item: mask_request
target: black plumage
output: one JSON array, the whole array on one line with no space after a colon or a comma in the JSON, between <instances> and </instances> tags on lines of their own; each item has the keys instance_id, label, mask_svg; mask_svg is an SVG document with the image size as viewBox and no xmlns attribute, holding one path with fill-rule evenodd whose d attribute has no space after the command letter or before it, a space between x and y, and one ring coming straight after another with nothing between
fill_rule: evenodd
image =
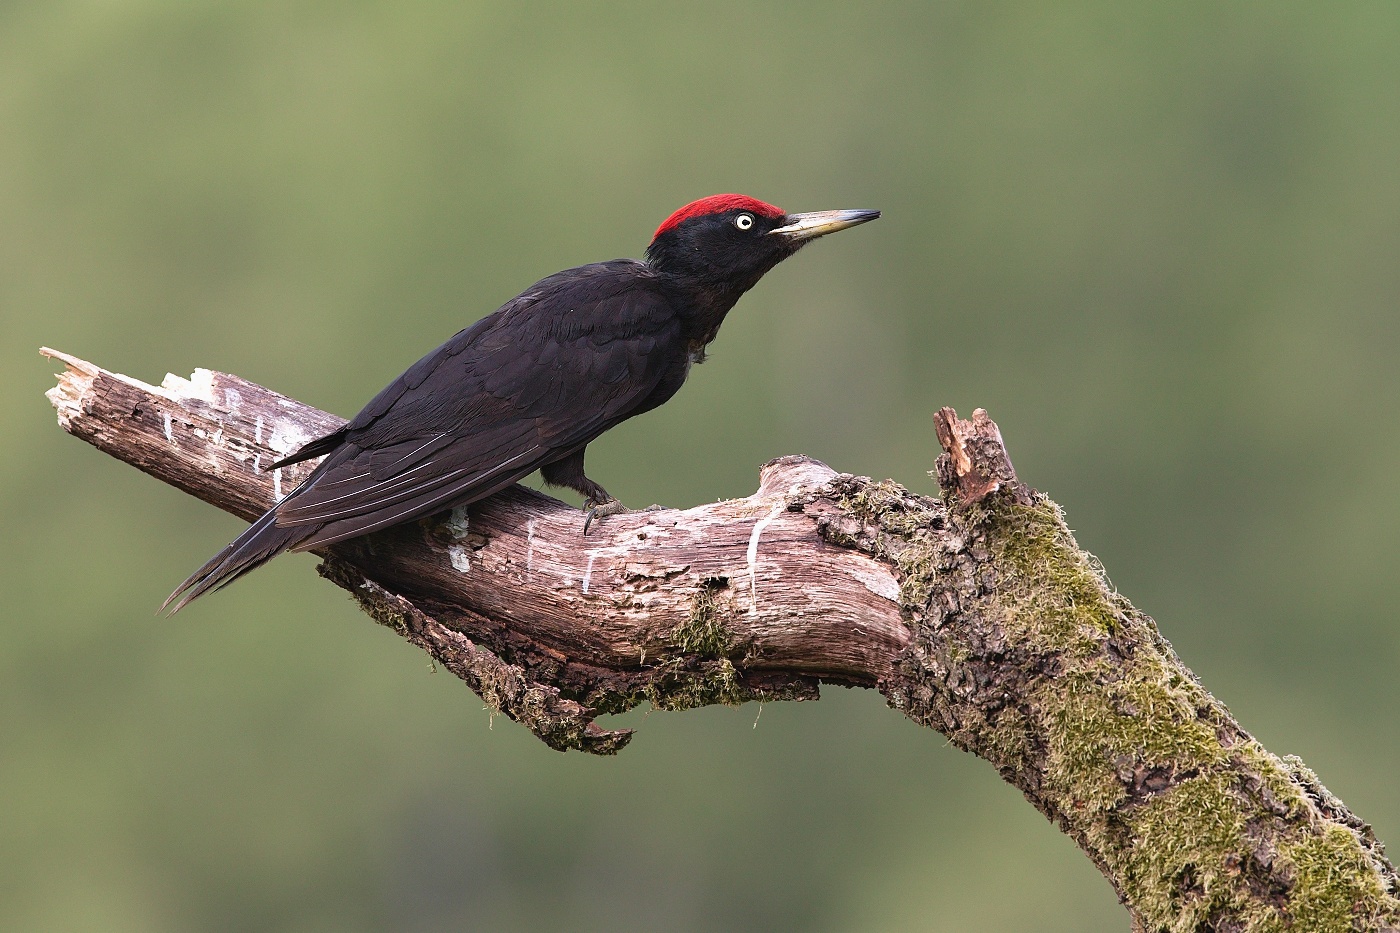
<instances>
[{"instance_id":1,"label":"black plumage","mask_svg":"<svg viewBox=\"0 0 1400 933\"><path fill-rule=\"evenodd\" d=\"M175 611L200 595L229 583L280 553L315 548L479 500L540 469L546 482L580 491L593 515L621 509L610 495L583 473L585 445L620 422L662 404L676 392L734 304L762 275L812 238L877 217L878 211L841 211L786 215L778 208L744 196L720 194L677 210L658 230L643 261L619 260L590 264L551 275L419 360L375 397L342 429L307 444L269 469L323 456L323 462L299 485L173 592L164 604Z\"/></svg>"}]
</instances>

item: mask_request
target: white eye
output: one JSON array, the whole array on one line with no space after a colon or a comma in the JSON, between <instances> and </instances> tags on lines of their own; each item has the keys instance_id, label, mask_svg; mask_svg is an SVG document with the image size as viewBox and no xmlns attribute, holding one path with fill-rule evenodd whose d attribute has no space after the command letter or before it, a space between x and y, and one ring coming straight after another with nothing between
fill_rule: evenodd
<instances>
[{"instance_id":1,"label":"white eye","mask_svg":"<svg viewBox=\"0 0 1400 933\"><path fill-rule=\"evenodd\" d=\"M737 216L734 222L737 228L741 230L748 230L754 225L754 217L746 212Z\"/></svg>"}]
</instances>

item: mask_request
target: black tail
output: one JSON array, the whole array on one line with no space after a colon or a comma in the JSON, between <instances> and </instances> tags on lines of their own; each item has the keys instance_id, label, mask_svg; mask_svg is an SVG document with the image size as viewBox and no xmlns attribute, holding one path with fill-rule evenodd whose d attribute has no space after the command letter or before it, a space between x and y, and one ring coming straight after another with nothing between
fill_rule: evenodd
<instances>
[{"instance_id":1,"label":"black tail","mask_svg":"<svg viewBox=\"0 0 1400 933\"><path fill-rule=\"evenodd\" d=\"M320 529L320 525L313 524L284 527L275 525L275 509L264 514L243 533L181 584L162 604L161 612L169 608L169 614L173 614L198 597L228 584L291 548Z\"/></svg>"}]
</instances>

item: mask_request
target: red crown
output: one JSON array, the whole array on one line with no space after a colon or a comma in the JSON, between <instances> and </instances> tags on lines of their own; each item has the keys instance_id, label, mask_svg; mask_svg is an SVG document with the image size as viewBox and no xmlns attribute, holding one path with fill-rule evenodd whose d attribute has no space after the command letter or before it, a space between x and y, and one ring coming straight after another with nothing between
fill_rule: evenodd
<instances>
[{"instance_id":1,"label":"red crown","mask_svg":"<svg viewBox=\"0 0 1400 933\"><path fill-rule=\"evenodd\" d=\"M674 212L656 230L653 239L674 228L686 220L694 217L722 213L733 210L745 210L767 218L777 218L786 215L782 209L754 198L738 194L719 194L700 199L688 204Z\"/></svg>"}]
</instances>

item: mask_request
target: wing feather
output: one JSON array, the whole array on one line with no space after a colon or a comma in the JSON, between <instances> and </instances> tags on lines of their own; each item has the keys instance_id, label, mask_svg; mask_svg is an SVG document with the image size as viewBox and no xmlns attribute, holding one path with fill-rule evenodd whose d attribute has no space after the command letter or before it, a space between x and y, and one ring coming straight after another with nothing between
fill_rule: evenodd
<instances>
[{"instance_id":1,"label":"wing feather","mask_svg":"<svg viewBox=\"0 0 1400 933\"><path fill-rule=\"evenodd\" d=\"M311 478L275 509L277 526L321 526L295 545L298 550L319 546L484 497L582 446L640 409L662 380L672 378L677 354L684 352L680 322L661 289L645 287L635 263L602 263L550 277L491 316L466 329L419 361L376 397L340 432L343 440Z\"/></svg>"},{"instance_id":2,"label":"wing feather","mask_svg":"<svg viewBox=\"0 0 1400 933\"><path fill-rule=\"evenodd\" d=\"M328 523L294 546L292 550L303 551L367 533L438 512L464 501L476 501L512 484L533 470L515 470L488 477L470 477L442 487L418 491L416 495L403 499L391 506Z\"/></svg>"}]
</instances>

